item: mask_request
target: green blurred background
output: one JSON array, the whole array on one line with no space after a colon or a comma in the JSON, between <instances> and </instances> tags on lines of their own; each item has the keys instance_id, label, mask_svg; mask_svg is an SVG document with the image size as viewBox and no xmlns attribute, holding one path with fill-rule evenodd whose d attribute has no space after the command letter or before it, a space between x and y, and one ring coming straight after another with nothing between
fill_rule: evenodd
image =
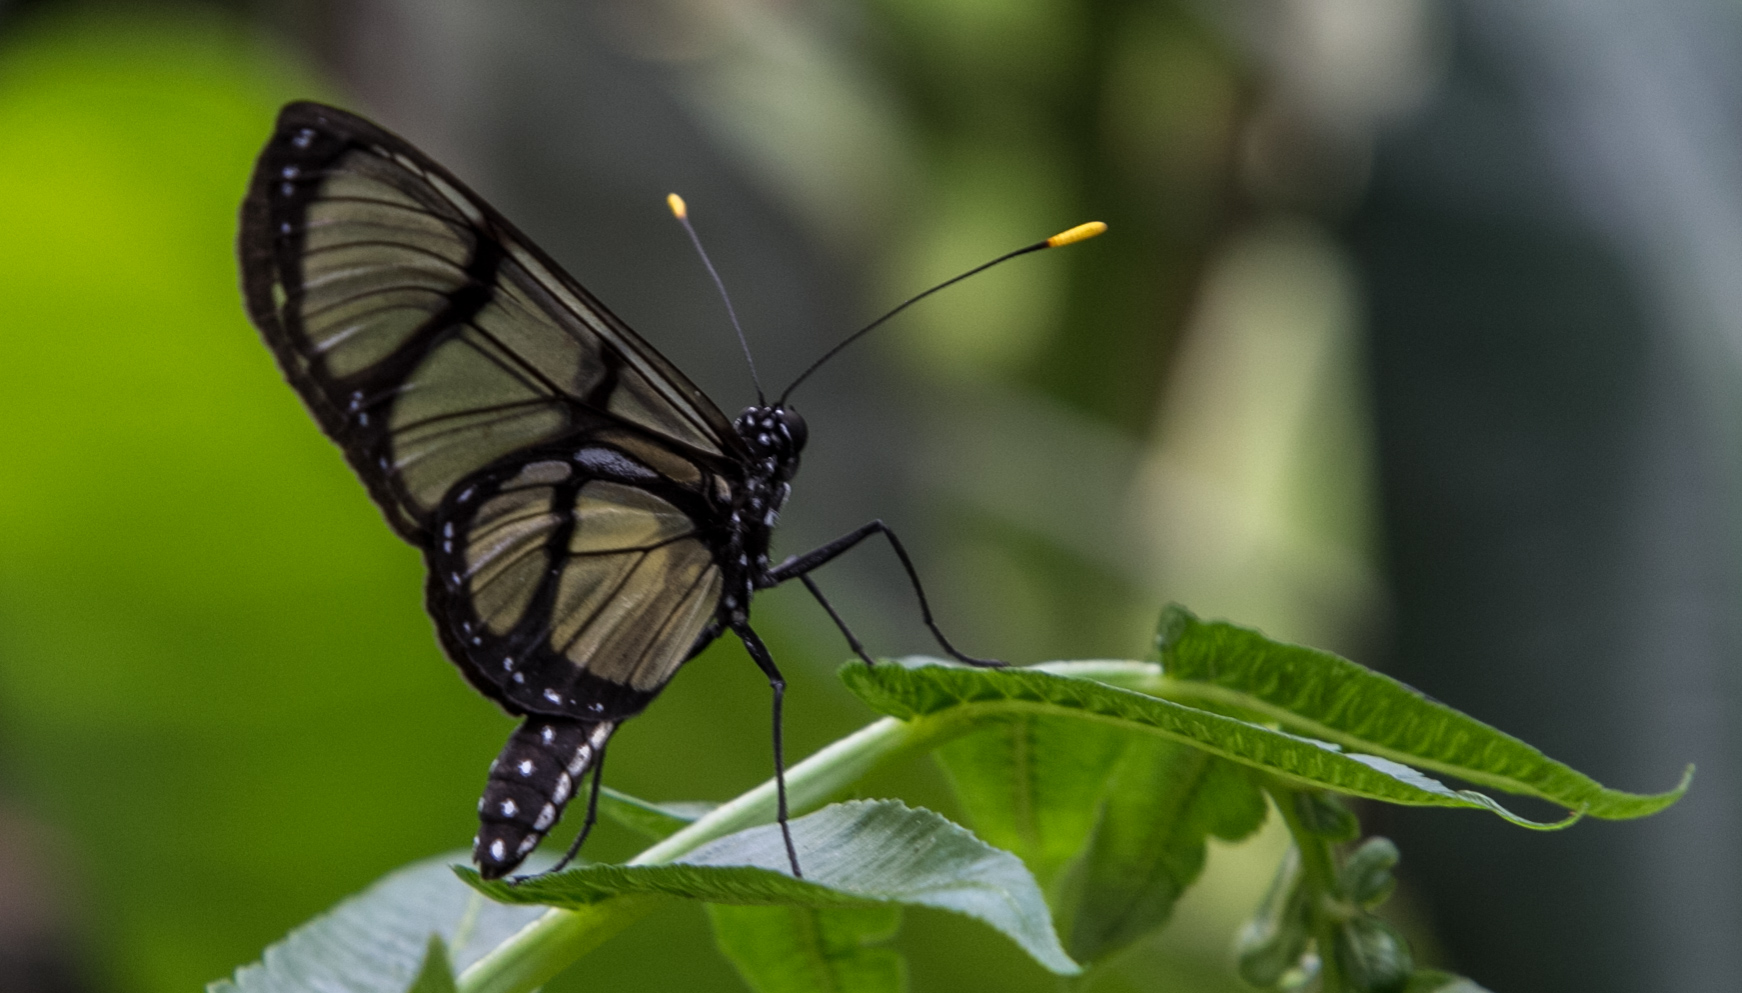
<instances>
[{"instance_id":1,"label":"green blurred background","mask_svg":"<svg viewBox=\"0 0 1742 993\"><path fill-rule=\"evenodd\" d=\"M483 192L733 412L752 396L720 305L662 199L682 191L745 319L765 377L783 383L843 332L937 279L1086 219L1113 225L1100 241L1015 262L931 301L821 374L796 396L814 437L779 547L797 551L882 516L914 547L945 626L968 649L1014 660L1138 655L1166 598L1376 663L1624 789L1661 789L1690 758L1702 768L1690 800L1658 820L1536 838L1460 814L1367 813L1404 844L1404 914L1427 955L1500 990L1723 990L1742 969L1742 825L1737 722L1740 284L1742 18L1727 0L1670 0L1645 12L1569 3L1400 0L513 0L261 0L223 4L0 3L0 991L189 991L247 961L291 927L399 864L466 844L485 768L511 725L443 660L420 606L421 572L281 379L242 312L233 249L236 208L278 105L307 96L354 108L411 138ZM697 660L613 746L610 784L654 800L726 799L769 774L766 683L734 644ZM1213 856L1207 879L1162 934L1097 979L1095 990L1233 990L1226 945L1275 864L1274 834ZM785 589L759 599L756 618L792 682L788 749L799 756L871 719L831 678L846 651L815 605ZM738 989L697 909L652 917L550 987ZM1054 988L1013 948L947 915L914 913L901 936L916 990ZM877 653L929 650L895 562L868 549L818 577ZM918 760L863 785L952 813L956 805L932 765ZM606 826L589 851L622 858L635 839Z\"/></svg>"}]
</instances>

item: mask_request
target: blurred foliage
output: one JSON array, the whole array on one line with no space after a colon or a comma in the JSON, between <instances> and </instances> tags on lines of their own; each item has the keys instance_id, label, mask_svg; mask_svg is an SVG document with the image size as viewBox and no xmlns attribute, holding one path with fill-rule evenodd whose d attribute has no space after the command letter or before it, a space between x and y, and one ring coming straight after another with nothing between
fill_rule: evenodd
<instances>
[{"instance_id":1,"label":"blurred foliage","mask_svg":"<svg viewBox=\"0 0 1742 993\"><path fill-rule=\"evenodd\" d=\"M1229 53L1186 8L1165 3L1030 1L1006 3L879 0L888 17L887 56L920 132L931 203L895 254L906 262L894 281L912 286L998 244L1014 244L1092 217L1112 220L1116 249L1076 253L1051 265L993 272L930 306L907 326L907 339L921 355L952 367L1001 372L1136 436L1147 432L1173 331L1183 320L1199 271L1231 218L1233 154L1241 80Z\"/></svg>"}]
</instances>

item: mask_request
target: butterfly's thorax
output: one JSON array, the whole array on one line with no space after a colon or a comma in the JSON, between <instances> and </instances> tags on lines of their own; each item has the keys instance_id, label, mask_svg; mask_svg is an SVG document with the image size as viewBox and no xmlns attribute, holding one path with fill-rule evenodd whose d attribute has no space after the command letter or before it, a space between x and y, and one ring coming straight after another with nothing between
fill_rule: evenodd
<instances>
[{"instance_id":1,"label":"butterfly's thorax","mask_svg":"<svg viewBox=\"0 0 1742 993\"><path fill-rule=\"evenodd\" d=\"M720 618L726 625L742 624L747 618L752 593L771 584L768 580L770 538L779 514L791 492L790 480L796 472L807 433L803 419L794 411L780 407L750 406L735 420L734 427L743 441L749 457L743 462L744 477L734 491L721 558L726 577L725 590L720 606Z\"/></svg>"}]
</instances>

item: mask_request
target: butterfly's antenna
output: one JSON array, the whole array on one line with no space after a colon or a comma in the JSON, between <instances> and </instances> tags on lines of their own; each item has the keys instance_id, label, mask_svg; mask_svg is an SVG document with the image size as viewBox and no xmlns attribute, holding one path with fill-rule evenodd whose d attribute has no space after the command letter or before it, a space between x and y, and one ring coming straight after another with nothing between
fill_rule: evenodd
<instances>
[{"instance_id":1,"label":"butterfly's antenna","mask_svg":"<svg viewBox=\"0 0 1742 993\"><path fill-rule=\"evenodd\" d=\"M713 265L687 215L687 207L683 199L675 192L668 194L667 203L674 216L683 226L716 286L723 300L743 350L757 394L759 405L766 406L766 401L747 340L721 278Z\"/></svg>"},{"instance_id":2,"label":"butterfly's antenna","mask_svg":"<svg viewBox=\"0 0 1742 993\"><path fill-rule=\"evenodd\" d=\"M850 335L833 347L799 375L780 397L777 406L781 406L796 388L820 367L855 341L919 301L960 281L1013 258L1043 249L1060 247L1096 237L1107 230L1106 223L1095 221L1078 225L1044 240L1007 253L936 285L908 299L866 326Z\"/></svg>"}]
</instances>

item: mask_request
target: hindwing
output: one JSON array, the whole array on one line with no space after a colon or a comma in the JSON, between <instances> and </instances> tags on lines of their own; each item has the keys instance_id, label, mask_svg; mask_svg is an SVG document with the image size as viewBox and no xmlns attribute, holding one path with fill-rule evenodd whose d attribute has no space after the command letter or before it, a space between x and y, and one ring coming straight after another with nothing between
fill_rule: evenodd
<instances>
[{"instance_id":1,"label":"hindwing","mask_svg":"<svg viewBox=\"0 0 1742 993\"><path fill-rule=\"evenodd\" d=\"M484 473L452 496L438 512L439 538L429 553L428 599L448 647L475 684L518 711L618 720L639 712L686 659L719 603L724 579L706 522L718 516L705 506L716 482L700 470L693 488L659 474L636 457L636 447L620 438L621 448L598 440Z\"/></svg>"}]
</instances>

